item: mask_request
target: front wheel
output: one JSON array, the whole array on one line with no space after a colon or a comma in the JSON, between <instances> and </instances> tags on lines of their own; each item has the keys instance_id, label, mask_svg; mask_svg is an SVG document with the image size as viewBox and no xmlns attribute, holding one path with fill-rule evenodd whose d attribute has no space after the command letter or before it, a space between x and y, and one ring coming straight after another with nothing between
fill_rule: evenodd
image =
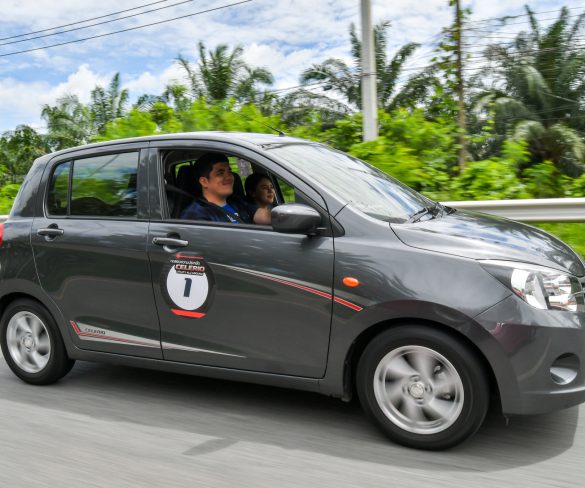
<instances>
[{"instance_id":1,"label":"front wheel","mask_svg":"<svg viewBox=\"0 0 585 488\"><path fill-rule=\"evenodd\" d=\"M422 449L446 449L461 442L476 432L484 420L489 405L489 392L487 380L481 364L465 344L443 332L429 327L414 325L391 328L375 337L368 345L361 356L357 372L357 389L361 404L366 412L392 440L407 446Z\"/></svg>"},{"instance_id":2,"label":"front wheel","mask_svg":"<svg viewBox=\"0 0 585 488\"><path fill-rule=\"evenodd\" d=\"M17 377L28 383L40 385L49 384L58 380L70 371L75 361L68 358L60 333L54 320L47 310L37 302L28 299L16 300L7 306L0 322L0 341L3 355L8 365Z\"/></svg>"}]
</instances>

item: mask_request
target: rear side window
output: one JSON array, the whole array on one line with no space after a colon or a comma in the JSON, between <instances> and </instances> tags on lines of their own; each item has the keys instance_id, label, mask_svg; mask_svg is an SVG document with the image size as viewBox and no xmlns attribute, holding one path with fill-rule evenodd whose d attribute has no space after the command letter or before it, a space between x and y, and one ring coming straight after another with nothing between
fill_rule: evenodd
<instances>
[{"instance_id":1,"label":"rear side window","mask_svg":"<svg viewBox=\"0 0 585 488\"><path fill-rule=\"evenodd\" d=\"M47 208L51 215L67 215L69 196L69 183L71 162L69 162L58 165L53 173L50 185L49 195Z\"/></svg>"},{"instance_id":2,"label":"rear side window","mask_svg":"<svg viewBox=\"0 0 585 488\"><path fill-rule=\"evenodd\" d=\"M98 217L122 217L131 218L137 216L137 187L138 151L118 154L102 155L96 157L80 159L58 165L53 172L48 196L47 207L51 215L89 216Z\"/></svg>"}]
</instances>

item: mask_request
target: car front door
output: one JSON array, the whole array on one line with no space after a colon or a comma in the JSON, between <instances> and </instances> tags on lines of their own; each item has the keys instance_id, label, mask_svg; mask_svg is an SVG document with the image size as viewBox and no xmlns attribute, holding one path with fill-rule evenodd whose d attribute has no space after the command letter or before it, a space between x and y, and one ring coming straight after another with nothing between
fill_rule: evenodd
<instances>
[{"instance_id":1,"label":"car front door","mask_svg":"<svg viewBox=\"0 0 585 488\"><path fill-rule=\"evenodd\" d=\"M154 191L150 202L155 206L149 232L148 249L152 270L153 286L160 319L163 353L166 360L263 372L316 378L322 377L325 371L331 323L334 250L332 233L327 230L316 236L275 233L270 227L190 221L166 218L163 191ZM212 149L253 161L292 185L299 192L303 191L328 222L325 204L316 192L266 159L246 150L223 146L208 146ZM162 185L162 153L180 148L162 144L153 153L153 179L158 178ZM158 211L161 215L158 220L153 217ZM195 149L186 143L185 149Z\"/></svg>"},{"instance_id":2,"label":"car front door","mask_svg":"<svg viewBox=\"0 0 585 488\"><path fill-rule=\"evenodd\" d=\"M149 150L142 144L121 144L84 150L60 156L48 165L43 178L44 194L31 230L31 238L35 262L42 287L60 309L67 322L71 338L80 349L155 358L162 358L158 317L152 294L149 264L146 249L148 230L148 190L145 160Z\"/></svg>"}]
</instances>

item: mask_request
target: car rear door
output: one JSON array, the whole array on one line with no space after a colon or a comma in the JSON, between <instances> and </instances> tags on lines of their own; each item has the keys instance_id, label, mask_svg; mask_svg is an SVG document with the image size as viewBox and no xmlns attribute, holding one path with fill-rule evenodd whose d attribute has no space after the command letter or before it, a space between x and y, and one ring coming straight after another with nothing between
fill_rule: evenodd
<instances>
[{"instance_id":1,"label":"car rear door","mask_svg":"<svg viewBox=\"0 0 585 488\"><path fill-rule=\"evenodd\" d=\"M154 289L160 320L164 359L189 363L316 378L324 376L329 341L332 305L332 288L334 253L333 238L329 231L315 237L275 233L271 228L249 225L186 221L169 219L165 210L164 191L151 192L152 215L148 243ZM328 221L325 204L317 193L267 159L249 151L228 145L186 141L182 145L176 142L157 143L153 151L152 179L158 179L160 190L163 185L161 155L170 150L208 148L253 161L305 193Z\"/></svg>"},{"instance_id":2,"label":"car rear door","mask_svg":"<svg viewBox=\"0 0 585 488\"><path fill-rule=\"evenodd\" d=\"M47 165L42 181L37 214L32 225L31 238L35 261L41 286L60 309L68 322L70 337L80 349L155 358L162 358L158 319L153 297L146 247L148 232L148 201L146 159L148 153L147 142L96 147L58 156Z\"/></svg>"}]
</instances>

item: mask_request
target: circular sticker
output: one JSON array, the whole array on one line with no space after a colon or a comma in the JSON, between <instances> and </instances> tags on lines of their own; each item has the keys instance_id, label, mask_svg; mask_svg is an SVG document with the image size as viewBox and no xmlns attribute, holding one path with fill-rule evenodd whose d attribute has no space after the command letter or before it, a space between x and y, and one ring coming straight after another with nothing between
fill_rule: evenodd
<instances>
[{"instance_id":1,"label":"circular sticker","mask_svg":"<svg viewBox=\"0 0 585 488\"><path fill-rule=\"evenodd\" d=\"M208 280L204 273L200 274L183 273L177 270L177 266L173 266L168 273L166 284L168 293L171 299L176 305L185 310L195 310L201 307L207 299L209 288Z\"/></svg>"},{"instance_id":2,"label":"circular sticker","mask_svg":"<svg viewBox=\"0 0 585 488\"><path fill-rule=\"evenodd\" d=\"M214 289L214 282L213 275L202 257L187 253L177 253L170 261L168 265L164 267L161 279L161 284L166 298L170 305L190 312L194 311L205 312L211 303Z\"/></svg>"}]
</instances>

